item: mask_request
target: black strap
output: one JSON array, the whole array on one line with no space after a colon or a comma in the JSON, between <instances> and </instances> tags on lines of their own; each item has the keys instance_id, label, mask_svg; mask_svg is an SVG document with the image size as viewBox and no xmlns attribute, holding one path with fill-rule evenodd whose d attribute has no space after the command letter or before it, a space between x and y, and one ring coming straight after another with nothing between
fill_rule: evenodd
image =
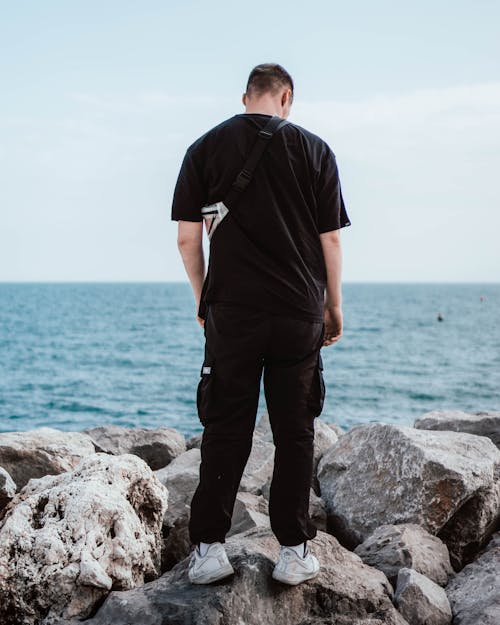
<instances>
[{"instance_id":1,"label":"black strap","mask_svg":"<svg viewBox=\"0 0 500 625\"><path fill-rule=\"evenodd\" d=\"M223 202L227 209L234 207L236 201L242 192L248 185L260 158L269 144L271 139L275 132L289 122L278 116L274 115L269 119L267 123L258 133L257 139L243 168L238 174L225 198ZM209 261L207 273L204 279L200 296L200 301L197 314L202 318L206 319L208 308L204 299L209 280L209 276L211 264Z\"/></svg>"},{"instance_id":2,"label":"black strap","mask_svg":"<svg viewBox=\"0 0 500 625\"><path fill-rule=\"evenodd\" d=\"M232 208L240 194L248 185L252 177L256 167L262 155L269 144L272 137L281 127L288 123L288 121L274 114L268 121L266 125L259 131L257 139L242 169L238 174L233 183L223 202L228 209Z\"/></svg>"}]
</instances>

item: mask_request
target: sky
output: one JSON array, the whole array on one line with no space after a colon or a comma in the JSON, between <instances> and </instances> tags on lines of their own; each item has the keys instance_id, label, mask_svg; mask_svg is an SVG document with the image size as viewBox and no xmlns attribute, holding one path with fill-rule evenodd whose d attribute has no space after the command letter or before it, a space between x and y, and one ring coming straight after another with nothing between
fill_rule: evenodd
<instances>
[{"instance_id":1,"label":"sky","mask_svg":"<svg viewBox=\"0 0 500 625\"><path fill-rule=\"evenodd\" d=\"M262 62L283 64L295 81L295 96L289 120L321 136L336 154L344 200L352 225L341 230L344 282L500 282L500 63L500 3L493 0L349 1L235 3L227 1L44 1L2 2L0 41L0 281L187 281L176 243L178 224L170 219L173 189L186 148L205 131L244 109L241 100L251 68ZM205 234L204 247L208 261L209 245Z\"/></svg>"}]
</instances>

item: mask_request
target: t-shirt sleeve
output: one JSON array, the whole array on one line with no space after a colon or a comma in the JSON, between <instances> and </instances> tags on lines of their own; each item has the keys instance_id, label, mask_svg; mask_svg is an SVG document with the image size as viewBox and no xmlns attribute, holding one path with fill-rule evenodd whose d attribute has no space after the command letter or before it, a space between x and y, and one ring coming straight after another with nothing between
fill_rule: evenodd
<instances>
[{"instance_id":1,"label":"t-shirt sleeve","mask_svg":"<svg viewBox=\"0 0 500 625\"><path fill-rule=\"evenodd\" d=\"M203 220L201 209L206 203L206 187L201 169L192 150L188 149L184 157L176 183L173 196L171 212L171 220L199 221Z\"/></svg>"},{"instance_id":2,"label":"t-shirt sleeve","mask_svg":"<svg viewBox=\"0 0 500 625\"><path fill-rule=\"evenodd\" d=\"M318 212L318 229L319 233L335 230L351 224L343 199L337 164L335 156L331 149L328 145L323 156L320 174L317 183L317 188L316 192Z\"/></svg>"}]
</instances>

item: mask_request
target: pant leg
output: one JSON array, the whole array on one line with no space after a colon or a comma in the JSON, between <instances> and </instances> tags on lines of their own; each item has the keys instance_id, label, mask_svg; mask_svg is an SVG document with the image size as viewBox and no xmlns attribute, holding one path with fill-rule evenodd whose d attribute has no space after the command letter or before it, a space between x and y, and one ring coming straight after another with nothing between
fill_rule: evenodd
<instances>
[{"instance_id":1,"label":"pant leg","mask_svg":"<svg viewBox=\"0 0 500 625\"><path fill-rule=\"evenodd\" d=\"M225 535L230 529L234 504L244 469L251 451L258 404L263 363L263 352L270 326L268 316L264 313L224 303L211 303L209 307L204 327L205 333L205 355L197 392L197 404L199 418L204 427L201 445L201 462L199 470L199 482L191 502L189 532L191 543L225 541Z\"/></svg>"},{"instance_id":2,"label":"pant leg","mask_svg":"<svg viewBox=\"0 0 500 625\"><path fill-rule=\"evenodd\" d=\"M264 364L264 387L271 428L276 448L274 470L270 490L269 511L272 531L282 545L293 545L315 538L317 530L309 515L309 499L313 476L314 420L321 412L325 393L320 350L325 332L323 323L274 316L270 341Z\"/></svg>"}]
</instances>

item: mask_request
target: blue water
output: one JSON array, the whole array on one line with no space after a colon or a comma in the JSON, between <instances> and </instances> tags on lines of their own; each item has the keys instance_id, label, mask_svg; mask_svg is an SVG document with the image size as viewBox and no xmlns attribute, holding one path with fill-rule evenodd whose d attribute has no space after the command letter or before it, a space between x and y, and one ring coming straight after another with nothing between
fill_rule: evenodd
<instances>
[{"instance_id":1,"label":"blue water","mask_svg":"<svg viewBox=\"0 0 500 625\"><path fill-rule=\"evenodd\" d=\"M203 357L204 335L195 318L194 300L188 283L140 284L0 284L0 431L25 430L46 425L69 431L104 424L151 427L172 426L188 436L202 430L196 412L195 392ZM500 410L500 284L375 284L343 283L344 337L335 345L322 348L326 394L322 418L345 427L376 420L410 425L418 415L433 409ZM262 385L258 416L267 410ZM438 311L445 321L437 322Z\"/></svg>"}]
</instances>

